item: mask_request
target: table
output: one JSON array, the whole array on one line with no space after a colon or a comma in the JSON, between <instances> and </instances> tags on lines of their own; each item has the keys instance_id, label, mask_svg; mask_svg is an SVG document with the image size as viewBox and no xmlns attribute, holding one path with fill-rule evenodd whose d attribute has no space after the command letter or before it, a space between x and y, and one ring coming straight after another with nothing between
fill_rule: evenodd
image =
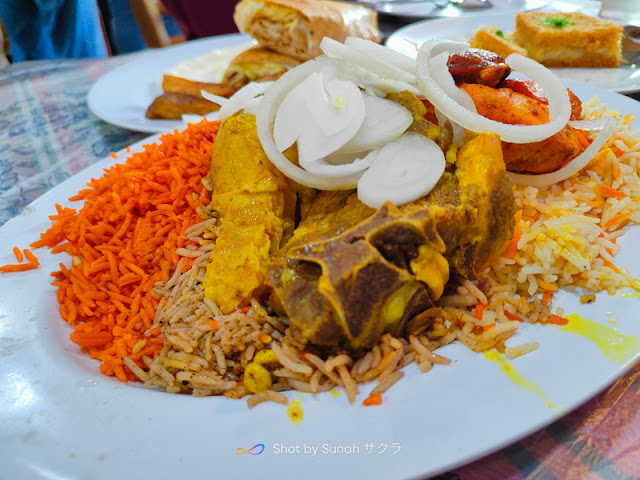
<instances>
[{"instance_id":1,"label":"table","mask_svg":"<svg viewBox=\"0 0 640 480\"><path fill-rule=\"evenodd\" d=\"M126 56L100 60L74 60L27 62L0 69L0 225L17 214L32 201L77 172L116 151L147 136L142 133L128 131L101 121L90 112L86 103L86 97L92 83L101 75L133 57ZM568 415L523 440L489 456L454 471L438 476L437 480L601 479L606 480L640 478L640 364L604 392Z\"/></svg>"},{"instance_id":2,"label":"table","mask_svg":"<svg viewBox=\"0 0 640 480\"><path fill-rule=\"evenodd\" d=\"M92 84L103 74L124 62L131 60L132 56L96 60L33 61L14 64L0 70L0 225L16 215L28 204L53 187L76 173L116 151L147 136L143 133L128 131L101 121L90 112L86 103L87 94Z\"/></svg>"}]
</instances>

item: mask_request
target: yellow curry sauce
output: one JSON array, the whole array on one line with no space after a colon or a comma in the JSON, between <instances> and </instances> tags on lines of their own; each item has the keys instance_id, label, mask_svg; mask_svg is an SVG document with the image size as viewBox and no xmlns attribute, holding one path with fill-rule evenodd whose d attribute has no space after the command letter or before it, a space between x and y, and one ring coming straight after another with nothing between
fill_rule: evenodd
<instances>
[{"instance_id":1,"label":"yellow curry sauce","mask_svg":"<svg viewBox=\"0 0 640 480\"><path fill-rule=\"evenodd\" d=\"M620 333L617 329L606 326L594 321L587 319L576 314L572 314L565 316L570 322L560 330L579 335L593 342L605 357L612 361L619 363L623 363L629 359L632 355L640 350L640 337Z\"/></svg>"},{"instance_id":2,"label":"yellow curry sauce","mask_svg":"<svg viewBox=\"0 0 640 480\"><path fill-rule=\"evenodd\" d=\"M484 353L484 357L496 364L508 379L525 390L535 395L545 402L547 407L552 410L558 410L559 408L538 385L535 384L528 379L518 370L511 365L501 354L494 350L491 350Z\"/></svg>"}]
</instances>

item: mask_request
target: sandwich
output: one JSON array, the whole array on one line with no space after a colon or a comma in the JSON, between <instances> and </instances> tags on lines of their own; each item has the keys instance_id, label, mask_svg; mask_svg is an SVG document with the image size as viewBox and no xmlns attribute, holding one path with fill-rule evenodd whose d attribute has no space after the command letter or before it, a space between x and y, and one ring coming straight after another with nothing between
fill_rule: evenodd
<instances>
[{"instance_id":1,"label":"sandwich","mask_svg":"<svg viewBox=\"0 0 640 480\"><path fill-rule=\"evenodd\" d=\"M302 60L308 60L321 54L319 46L324 36L343 42L349 35L379 42L380 38L376 12L359 4L320 0L242 0L235 6L234 19L240 31L250 35L262 45L281 53Z\"/></svg>"}]
</instances>

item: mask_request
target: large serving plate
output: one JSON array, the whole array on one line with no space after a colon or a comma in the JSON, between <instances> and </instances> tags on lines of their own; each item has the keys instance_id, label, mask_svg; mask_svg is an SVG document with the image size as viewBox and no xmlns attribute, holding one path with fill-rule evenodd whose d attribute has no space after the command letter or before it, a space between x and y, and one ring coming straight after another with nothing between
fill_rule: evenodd
<instances>
[{"instance_id":1,"label":"large serving plate","mask_svg":"<svg viewBox=\"0 0 640 480\"><path fill-rule=\"evenodd\" d=\"M0 274L0 464L3 479L88 478L94 479L247 478L286 478L294 475L309 479L345 478L388 479L422 478L456 467L507 445L554 421L598 393L627 371L640 356L640 321L637 315L638 296L598 294L595 304L581 305L578 291L559 291L554 297L554 305L592 320L609 329L614 344L622 334L635 336L619 358L607 357L593 341L552 326L523 325L507 345L536 340L541 344L538 350L509 362L530 384L511 381L494 362L455 343L437 352L454 360L450 366L436 366L426 375L411 364L404 378L387 393L381 406L365 407L361 403L374 385L363 385L356 403L350 406L345 395L288 393L288 398L299 400L305 416L299 423L291 423L282 405L263 404L249 410L245 401L217 397L197 398L144 389L138 384L125 384L99 374L98 363L88 358L69 339L70 328L60 317L50 274L60 261L69 264L69 258L39 249L40 269L22 273ZM55 204L70 205L66 200L117 160L108 158L59 185L0 228L0 263L12 263L11 247L26 247L46 229ZM626 97L587 85L567 83L583 100L596 96L618 112L640 115L640 104ZM615 263L628 266L635 275L640 276L640 260L634 248L640 241L640 229L632 228L619 240L623 248ZM238 453L262 443L265 451L258 455Z\"/></svg>"},{"instance_id":2,"label":"large serving plate","mask_svg":"<svg viewBox=\"0 0 640 480\"><path fill-rule=\"evenodd\" d=\"M149 51L118 67L99 78L89 91L87 100L89 108L96 116L109 123L135 131L154 133L173 130L183 125L182 120L149 119L145 117L146 110L156 97L162 94L161 81L163 74L172 67L186 60L206 54L214 50L221 50L246 44L252 40L250 36L238 34L229 34L186 42L169 47Z\"/></svg>"},{"instance_id":3,"label":"large serving plate","mask_svg":"<svg viewBox=\"0 0 640 480\"><path fill-rule=\"evenodd\" d=\"M428 39L447 39L467 42L482 25L496 26L506 33L514 32L515 24L514 14L486 14L473 17L462 17L418 22L398 30L389 37L386 43L388 47L413 57L417 54L416 45L420 45ZM576 81L622 93L630 93L640 91L640 71L636 66L622 63L619 68L572 68L550 69L558 76L564 80Z\"/></svg>"}]
</instances>

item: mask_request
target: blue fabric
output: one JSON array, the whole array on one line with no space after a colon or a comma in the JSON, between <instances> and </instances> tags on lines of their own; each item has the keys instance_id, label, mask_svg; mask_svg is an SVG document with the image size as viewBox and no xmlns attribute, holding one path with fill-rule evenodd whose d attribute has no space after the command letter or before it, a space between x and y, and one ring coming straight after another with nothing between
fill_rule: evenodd
<instances>
[{"instance_id":1,"label":"blue fabric","mask_svg":"<svg viewBox=\"0 0 640 480\"><path fill-rule=\"evenodd\" d=\"M146 49L147 45L140 31L137 23L130 8L128 0L106 0L108 13L103 13L105 16L104 20L110 33L112 50L112 54L121 54L133 52ZM167 29L167 33L171 36L178 35L182 33L179 26L171 16L164 16L163 20Z\"/></svg>"},{"instance_id":2,"label":"blue fabric","mask_svg":"<svg viewBox=\"0 0 640 480\"><path fill-rule=\"evenodd\" d=\"M27 60L64 58L107 57L107 51L100 23L96 0L0 0L0 18L5 25L10 39L12 60L16 62Z\"/></svg>"},{"instance_id":3,"label":"blue fabric","mask_svg":"<svg viewBox=\"0 0 640 480\"><path fill-rule=\"evenodd\" d=\"M107 0L109 15L108 24L111 37L114 54L123 54L145 49L147 46L136 22L127 0Z\"/></svg>"}]
</instances>

